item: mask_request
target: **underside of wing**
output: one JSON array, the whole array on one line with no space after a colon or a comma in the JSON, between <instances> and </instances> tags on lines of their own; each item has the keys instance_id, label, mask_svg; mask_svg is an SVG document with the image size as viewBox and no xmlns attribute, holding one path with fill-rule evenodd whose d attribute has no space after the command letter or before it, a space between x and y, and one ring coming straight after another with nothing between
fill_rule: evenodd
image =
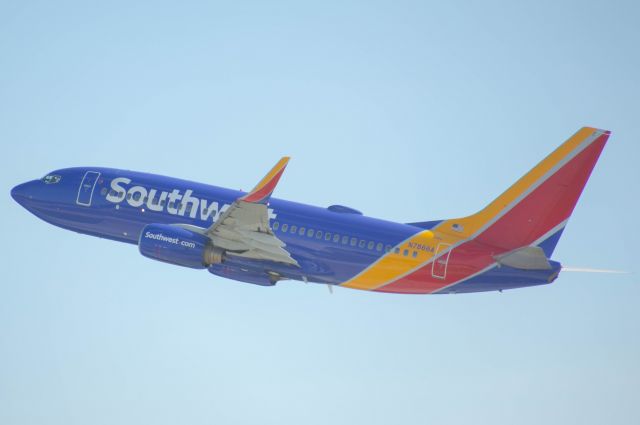
<instances>
[{"instance_id":1,"label":"underside of wing","mask_svg":"<svg viewBox=\"0 0 640 425\"><path fill-rule=\"evenodd\" d=\"M298 262L293 258L285 248L286 244L276 237L269 225L268 201L288 162L289 157L283 157L257 185L252 191L235 201L210 228L204 232L212 241L214 245L221 248L234 255L251 259L272 261L299 266Z\"/></svg>"},{"instance_id":2,"label":"underside of wing","mask_svg":"<svg viewBox=\"0 0 640 425\"><path fill-rule=\"evenodd\" d=\"M289 264L299 265L284 248L286 244L275 236L268 223L268 206L260 203L252 203L239 200L231 205L214 225L207 229L206 233L211 239L214 245L224 249L229 252L242 257L260 260L266 260Z\"/></svg>"}]
</instances>

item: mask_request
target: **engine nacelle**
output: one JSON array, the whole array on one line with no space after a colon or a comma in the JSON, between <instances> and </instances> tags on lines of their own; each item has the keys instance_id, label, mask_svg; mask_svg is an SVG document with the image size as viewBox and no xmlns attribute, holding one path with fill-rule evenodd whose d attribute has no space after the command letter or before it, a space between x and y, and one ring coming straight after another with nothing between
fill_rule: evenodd
<instances>
[{"instance_id":1,"label":"engine nacelle","mask_svg":"<svg viewBox=\"0 0 640 425\"><path fill-rule=\"evenodd\" d=\"M161 224L148 224L142 231L139 241L139 249L141 254L149 258L177 265L199 269L203 269L209 266L223 261L224 253L222 249L213 246L210 240L207 236L176 226Z\"/></svg>"}]
</instances>

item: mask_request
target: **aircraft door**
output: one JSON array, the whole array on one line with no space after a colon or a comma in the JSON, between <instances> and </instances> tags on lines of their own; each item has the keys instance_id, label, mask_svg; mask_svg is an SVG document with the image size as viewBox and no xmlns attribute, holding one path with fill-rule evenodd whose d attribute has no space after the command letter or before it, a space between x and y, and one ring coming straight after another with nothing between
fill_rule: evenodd
<instances>
[{"instance_id":1,"label":"aircraft door","mask_svg":"<svg viewBox=\"0 0 640 425\"><path fill-rule=\"evenodd\" d=\"M91 203L94 189L100 174L99 172L91 171L87 171L84 176L79 188L76 203L83 206L91 206Z\"/></svg>"},{"instance_id":2,"label":"aircraft door","mask_svg":"<svg viewBox=\"0 0 640 425\"><path fill-rule=\"evenodd\" d=\"M441 243L437 245L435 256L435 260L432 264L432 277L440 279L445 279L446 275L449 257L451 253L451 250L443 254L442 253L451 247L451 244L445 243Z\"/></svg>"}]
</instances>

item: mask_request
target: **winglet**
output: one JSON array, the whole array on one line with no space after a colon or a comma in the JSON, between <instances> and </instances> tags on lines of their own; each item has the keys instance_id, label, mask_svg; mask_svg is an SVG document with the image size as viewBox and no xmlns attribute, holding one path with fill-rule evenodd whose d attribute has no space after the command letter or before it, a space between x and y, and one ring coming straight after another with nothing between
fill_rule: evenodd
<instances>
[{"instance_id":1,"label":"winglet","mask_svg":"<svg viewBox=\"0 0 640 425\"><path fill-rule=\"evenodd\" d=\"M266 203L270 197L286 167L290 158L285 156L280 159L280 160L260 182L256 185L252 191L240 198L240 200L251 203Z\"/></svg>"}]
</instances>

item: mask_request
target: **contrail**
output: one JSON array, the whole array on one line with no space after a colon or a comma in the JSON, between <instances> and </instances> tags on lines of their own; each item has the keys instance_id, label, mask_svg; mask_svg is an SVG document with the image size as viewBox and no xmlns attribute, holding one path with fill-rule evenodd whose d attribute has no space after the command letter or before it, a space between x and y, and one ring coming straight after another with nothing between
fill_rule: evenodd
<instances>
[{"instance_id":1,"label":"contrail","mask_svg":"<svg viewBox=\"0 0 640 425\"><path fill-rule=\"evenodd\" d=\"M601 269L586 268L572 267L564 267L563 265L562 270L564 272L575 272L594 273L598 273L621 274L629 274L632 272L626 271L617 270Z\"/></svg>"}]
</instances>

